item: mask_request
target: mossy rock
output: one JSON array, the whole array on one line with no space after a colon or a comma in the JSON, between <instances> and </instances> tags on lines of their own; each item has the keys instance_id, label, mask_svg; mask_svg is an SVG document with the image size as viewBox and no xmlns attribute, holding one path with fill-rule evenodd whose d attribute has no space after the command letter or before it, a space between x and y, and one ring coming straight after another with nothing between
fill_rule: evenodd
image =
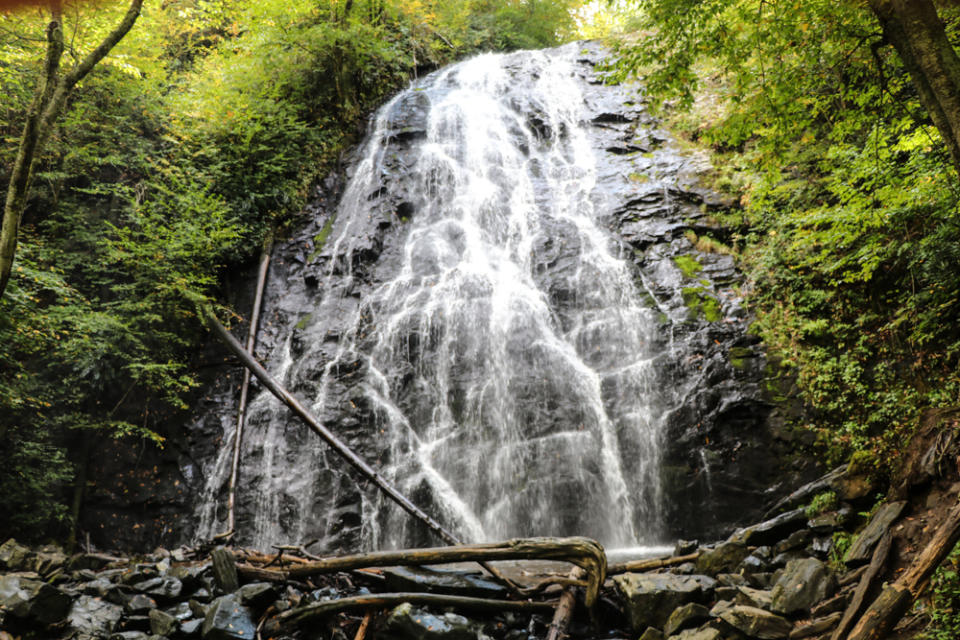
<instances>
[{"instance_id":1,"label":"mossy rock","mask_svg":"<svg viewBox=\"0 0 960 640\"><path fill-rule=\"evenodd\" d=\"M715 322L720 321L723 317L719 301L708 293L701 287L686 287L681 289L682 300L689 310L688 319L695 320L701 317L708 322Z\"/></svg>"}]
</instances>

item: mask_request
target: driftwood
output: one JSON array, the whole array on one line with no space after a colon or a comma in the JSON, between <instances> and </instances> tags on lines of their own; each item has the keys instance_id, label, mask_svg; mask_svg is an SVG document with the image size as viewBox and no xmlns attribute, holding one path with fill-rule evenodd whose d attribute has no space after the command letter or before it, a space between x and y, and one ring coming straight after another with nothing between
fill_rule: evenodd
<instances>
[{"instance_id":1,"label":"driftwood","mask_svg":"<svg viewBox=\"0 0 960 640\"><path fill-rule=\"evenodd\" d=\"M564 591L556 608L553 619L549 627L546 640L559 640L567 635L566 630L572 618L574 608L576 601L576 588L573 586L568 586ZM569 574L569 579L575 581L580 580L586 576L586 572L581 567L575 567Z\"/></svg>"},{"instance_id":2,"label":"driftwood","mask_svg":"<svg viewBox=\"0 0 960 640\"><path fill-rule=\"evenodd\" d=\"M470 561L525 560L557 560L569 562L585 570L586 574L586 606L593 606L606 576L606 557L602 546L594 540L580 537L567 538L537 538L508 540L504 542L392 551L382 551L328 558L318 561L299 564L284 570L273 570L244 565L238 567L239 573L247 578L259 580L276 581L309 577L315 575L372 567L428 565Z\"/></svg>"},{"instance_id":3,"label":"driftwood","mask_svg":"<svg viewBox=\"0 0 960 640\"><path fill-rule=\"evenodd\" d=\"M852 598L832 635L830 640L839 640L845 637L862 612L867 597L874 589L884 569L892 547L892 533L889 529L883 536L875 549L870 563L865 570Z\"/></svg>"},{"instance_id":4,"label":"driftwood","mask_svg":"<svg viewBox=\"0 0 960 640\"><path fill-rule=\"evenodd\" d=\"M513 601L413 592L415 593L384 593L350 597L333 600L317 602L309 605L288 610L276 616L264 625L264 632L269 635L277 635L282 629L305 625L317 619L344 612L392 607L405 603L439 606L478 611L515 611L544 613L552 611L556 603L545 602Z\"/></svg>"},{"instance_id":5,"label":"driftwood","mask_svg":"<svg viewBox=\"0 0 960 640\"><path fill-rule=\"evenodd\" d=\"M960 538L960 504L956 504L950 511L946 519L937 530L929 543L915 559L907 571L893 583L886 586L865 612L849 635L847 640L879 640L886 637L897 624L926 586L934 571L949 554Z\"/></svg>"},{"instance_id":6,"label":"driftwood","mask_svg":"<svg viewBox=\"0 0 960 640\"><path fill-rule=\"evenodd\" d=\"M607 570L607 575L612 575L620 573L648 571L660 568L677 565L696 560L701 553L698 551L693 553L685 555L617 563L610 565Z\"/></svg>"},{"instance_id":7,"label":"driftwood","mask_svg":"<svg viewBox=\"0 0 960 640\"><path fill-rule=\"evenodd\" d=\"M228 489L228 498L227 531L235 531L235 499L240 457L251 373L249 368L245 367L242 382L235 429L233 454ZM258 276L253 305L251 313L245 351L250 354L254 353L260 313L272 246L272 237L268 237L263 246L258 271Z\"/></svg>"},{"instance_id":8,"label":"driftwood","mask_svg":"<svg viewBox=\"0 0 960 640\"><path fill-rule=\"evenodd\" d=\"M365 615L355 635L354 640L364 640L368 629L373 618L374 610L370 608Z\"/></svg>"},{"instance_id":9,"label":"driftwood","mask_svg":"<svg viewBox=\"0 0 960 640\"><path fill-rule=\"evenodd\" d=\"M221 341L237 356L241 363L251 371L271 393L286 404L308 427L322 439L342 458L364 477L373 483L376 487L405 511L424 524L443 541L455 546L462 543L439 523L402 494L370 465L344 443L305 408L299 400L279 384L233 336L219 321L209 304L203 303L200 309L208 324ZM493 567L481 562L480 564L496 579L516 593L520 593L520 588Z\"/></svg>"}]
</instances>

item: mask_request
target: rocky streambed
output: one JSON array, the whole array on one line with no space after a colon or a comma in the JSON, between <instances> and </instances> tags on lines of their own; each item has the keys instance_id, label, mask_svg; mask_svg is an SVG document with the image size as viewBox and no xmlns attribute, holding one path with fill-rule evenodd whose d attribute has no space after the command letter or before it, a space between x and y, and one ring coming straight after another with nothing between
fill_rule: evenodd
<instances>
[{"instance_id":1,"label":"rocky streambed","mask_svg":"<svg viewBox=\"0 0 960 640\"><path fill-rule=\"evenodd\" d=\"M30 549L10 539L0 547L0 638L141 640L167 638L239 639L244 638L333 638L368 637L443 640L522 640L547 637L562 584L548 586L518 603L504 587L476 571L459 568L381 567L292 579L284 570L308 563L304 549L271 554L219 548L158 550L142 557L117 557L96 553L68 555L53 547ZM680 541L671 559L611 565L598 599L588 616L582 588L578 588L573 620L564 632L574 638L639 638L643 640L723 640L827 637L843 620L852 621L863 607L866 589L860 585L877 572L867 566L881 537L909 508L904 500L883 505L867 520L853 508L869 498L870 482L841 468L791 494L778 505L779 513L709 546ZM825 512L815 513L808 504L824 491L836 497ZM530 587L531 571L514 571L520 585ZM488 602L502 600L501 606L478 611L476 601ZM856 531L853 541L842 553L837 543ZM392 601L384 592L407 594Z\"/></svg>"}]
</instances>

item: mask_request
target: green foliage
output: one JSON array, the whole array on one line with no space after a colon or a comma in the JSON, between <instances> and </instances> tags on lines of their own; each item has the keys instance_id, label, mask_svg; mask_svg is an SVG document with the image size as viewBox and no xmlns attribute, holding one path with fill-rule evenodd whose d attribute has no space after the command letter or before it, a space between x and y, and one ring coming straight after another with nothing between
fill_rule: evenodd
<instances>
[{"instance_id":1,"label":"green foliage","mask_svg":"<svg viewBox=\"0 0 960 640\"><path fill-rule=\"evenodd\" d=\"M829 553L829 564L837 571L845 570L846 566L843 561L843 559L853 542L854 537L848 531L838 531L833 534L832 539L833 543Z\"/></svg>"},{"instance_id":2,"label":"green foliage","mask_svg":"<svg viewBox=\"0 0 960 640\"><path fill-rule=\"evenodd\" d=\"M695 278L697 274L701 271L703 267L696 259L688 255L683 255L672 258L675 265L683 274L687 278Z\"/></svg>"},{"instance_id":3,"label":"green foliage","mask_svg":"<svg viewBox=\"0 0 960 640\"><path fill-rule=\"evenodd\" d=\"M805 508L805 512L808 518L812 518L827 512L834 510L838 507L839 501L835 492L831 491L828 491L817 494Z\"/></svg>"},{"instance_id":4,"label":"green foliage","mask_svg":"<svg viewBox=\"0 0 960 640\"><path fill-rule=\"evenodd\" d=\"M720 217L737 232L734 237L753 285L750 301L757 316L756 329L799 388L807 409L799 424L816 431L832 464L859 450L869 450L889 468L896 465L900 447L922 408L960 403L960 378L957 373L960 350L960 189L945 149L919 102L905 69L890 47L886 46L873 16L863 4L805 0L780 7L758 0L656 0L644 3L637 17L642 31L620 49L620 62L611 71L615 77L642 76L646 91L661 104L690 110L670 110L672 121L691 138L714 149L719 170L713 184L738 196L742 208ZM956 33L956 10L944 13L951 34Z\"/></svg>"},{"instance_id":5,"label":"green foliage","mask_svg":"<svg viewBox=\"0 0 960 640\"><path fill-rule=\"evenodd\" d=\"M933 575L928 591L929 604L927 610L930 617L930 621L927 627L918 637L922 640L953 640L960 636L960 567L960 545L958 545Z\"/></svg>"}]
</instances>

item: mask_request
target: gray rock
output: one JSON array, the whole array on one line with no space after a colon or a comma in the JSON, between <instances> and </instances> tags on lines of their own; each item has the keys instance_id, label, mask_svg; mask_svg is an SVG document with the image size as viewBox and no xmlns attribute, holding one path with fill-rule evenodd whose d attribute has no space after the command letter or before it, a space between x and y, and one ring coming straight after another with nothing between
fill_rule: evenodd
<instances>
[{"instance_id":1,"label":"gray rock","mask_svg":"<svg viewBox=\"0 0 960 640\"><path fill-rule=\"evenodd\" d=\"M215 599L205 617L201 633L204 640L248 640L255 637L256 626L251 611L241 603L239 597L235 594L229 594Z\"/></svg>"},{"instance_id":2,"label":"gray rock","mask_svg":"<svg viewBox=\"0 0 960 640\"><path fill-rule=\"evenodd\" d=\"M832 571L822 561L812 558L789 561L772 590L771 611L789 615L809 608L834 594L837 588L837 581Z\"/></svg>"},{"instance_id":3,"label":"gray rock","mask_svg":"<svg viewBox=\"0 0 960 640\"><path fill-rule=\"evenodd\" d=\"M68 558L59 548L53 547L46 550L36 553L32 561L33 568L36 572L45 577L49 577L62 570Z\"/></svg>"},{"instance_id":4,"label":"gray rock","mask_svg":"<svg viewBox=\"0 0 960 640\"><path fill-rule=\"evenodd\" d=\"M776 544L774 548L774 554L778 555L785 552L803 548L810 540L812 535L809 529L804 528L794 532L784 540Z\"/></svg>"},{"instance_id":5,"label":"gray rock","mask_svg":"<svg viewBox=\"0 0 960 640\"><path fill-rule=\"evenodd\" d=\"M700 582L691 576L678 576L670 574L646 574L628 573L614 577L614 582L626 602L628 615L632 629L637 632L650 626L662 629L673 610L685 603L703 600L703 588Z\"/></svg>"},{"instance_id":6,"label":"gray rock","mask_svg":"<svg viewBox=\"0 0 960 640\"><path fill-rule=\"evenodd\" d=\"M177 630L179 625L177 618L170 614L157 609L149 611L150 630L152 634L163 636L168 636L172 634Z\"/></svg>"},{"instance_id":7,"label":"gray rock","mask_svg":"<svg viewBox=\"0 0 960 640\"><path fill-rule=\"evenodd\" d=\"M653 627L648 627L644 632L639 638L639 640L664 640L665 637L662 631Z\"/></svg>"},{"instance_id":8,"label":"gray rock","mask_svg":"<svg viewBox=\"0 0 960 640\"><path fill-rule=\"evenodd\" d=\"M821 559L826 559L833 548L833 540L831 536L814 537L804 551L810 555L815 556Z\"/></svg>"},{"instance_id":9,"label":"gray rock","mask_svg":"<svg viewBox=\"0 0 960 640\"><path fill-rule=\"evenodd\" d=\"M703 550L697 561L697 567L700 572L710 575L715 575L722 572L733 572L749 553L745 544L727 541L718 545L713 549Z\"/></svg>"},{"instance_id":10,"label":"gray rock","mask_svg":"<svg viewBox=\"0 0 960 640\"><path fill-rule=\"evenodd\" d=\"M694 552L698 549L699 545L698 541L694 540L690 541L686 540L678 540L676 543L673 554L675 556L679 556L688 555Z\"/></svg>"},{"instance_id":11,"label":"gray rock","mask_svg":"<svg viewBox=\"0 0 960 640\"><path fill-rule=\"evenodd\" d=\"M722 640L723 636L720 631L712 627L705 627L698 629L690 629L682 631L676 635L670 636L669 640Z\"/></svg>"},{"instance_id":12,"label":"gray rock","mask_svg":"<svg viewBox=\"0 0 960 640\"><path fill-rule=\"evenodd\" d=\"M772 560L770 564L772 568L778 569L786 567L786 566L790 561L795 560L803 559L808 557L808 555L799 551L789 551L780 554L774 558Z\"/></svg>"},{"instance_id":13,"label":"gray rock","mask_svg":"<svg viewBox=\"0 0 960 640\"><path fill-rule=\"evenodd\" d=\"M420 608L416 608L407 602L393 609L385 622L385 629L388 633L390 638L402 638L410 640L477 640L479 633L479 626L462 616L451 613L436 615Z\"/></svg>"},{"instance_id":14,"label":"gray rock","mask_svg":"<svg viewBox=\"0 0 960 640\"><path fill-rule=\"evenodd\" d=\"M142 631L125 631L114 633L109 636L109 640L147 640L151 637L146 633Z\"/></svg>"},{"instance_id":15,"label":"gray rock","mask_svg":"<svg viewBox=\"0 0 960 640\"><path fill-rule=\"evenodd\" d=\"M699 626L701 623L710 619L710 610L706 607L700 604L691 602L675 609L670 615L664 626L663 631L665 635L671 636L680 631Z\"/></svg>"},{"instance_id":16,"label":"gray rock","mask_svg":"<svg viewBox=\"0 0 960 640\"><path fill-rule=\"evenodd\" d=\"M739 593L739 587L718 586L715 591L715 598L719 601L733 601Z\"/></svg>"},{"instance_id":17,"label":"gray rock","mask_svg":"<svg viewBox=\"0 0 960 640\"><path fill-rule=\"evenodd\" d=\"M152 598L143 594L136 594L127 600L124 606L126 611L131 614L147 614L151 609L155 609L157 605L156 601Z\"/></svg>"},{"instance_id":18,"label":"gray rock","mask_svg":"<svg viewBox=\"0 0 960 640\"><path fill-rule=\"evenodd\" d=\"M766 610L770 610L772 599L772 591L755 589L745 586L738 587L738 593L734 600L734 604L741 604Z\"/></svg>"},{"instance_id":19,"label":"gray rock","mask_svg":"<svg viewBox=\"0 0 960 640\"><path fill-rule=\"evenodd\" d=\"M99 598L87 595L81 595L74 601L67 618L68 625L75 633L96 636L109 634L114 630L123 613L122 607Z\"/></svg>"},{"instance_id":20,"label":"gray rock","mask_svg":"<svg viewBox=\"0 0 960 640\"><path fill-rule=\"evenodd\" d=\"M180 623L180 635L186 637L199 636L202 628L203 620L201 619L194 619L192 620L184 621Z\"/></svg>"},{"instance_id":21,"label":"gray rock","mask_svg":"<svg viewBox=\"0 0 960 640\"><path fill-rule=\"evenodd\" d=\"M764 522L737 530L730 536L729 541L752 546L773 545L795 532L804 528L807 523L807 517L803 509L795 509L795 510L784 513Z\"/></svg>"},{"instance_id":22,"label":"gray rock","mask_svg":"<svg viewBox=\"0 0 960 640\"><path fill-rule=\"evenodd\" d=\"M768 570L769 566L767 561L753 554L748 556L740 563L739 568L743 574L757 573L761 573Z\"/></svg>"},{"instance_id":23,"label":"gray rock","mask_svg":"<svg viewBox=\"0 0 960 640\"><path fill-rule=\"evenodd\" d=\"M782 617L761 609L744 605L721 606L718 604L710 613L750 637L765 640L780 640L788 637L793 625L786 619Z\"/></svg>"},{"instance_id":24,"label":"gray rock","mask_svg":"<svg viewBox=\"0 0 960 640\"><path fill-rule=\"evenodd\" d=\"M195 616L188 602L180 602L175 606L164 611L179 621L187 620Z\"/></svg>"},{"instance_id":25,"label":"gray rock","mask_svg":"<svg viewBox=\"0 0 960 640\"><path fill-rule=\"evenodd\" d=\"M851 521L853 514L852 510L848 507L844 507L840 509L822 514L812 519L808 522L808 526L813 533L819 535L830 534L845 527L847 523Z\"/></svg>"},{"instance_id":26,"label":"gray rock","mask_svg":"<svg viewBox=\"0 0 960 640\"><path fill-rule=\"evenodd\" d=\"M182 582L176 578L172 577L157 577L133 585L135 589L143 593L165 600L174 600L180 596L183 588Z\"/></svg>"},{"instance_id":27,"label":"gray rock","mask_svg":"<svg viewBox=\"0 0 960 640\"><path fill-rule=\"evenodd\" d=\"M58 588L44 582L15 575L0 576L0 607L13 617L32 620L44 625L56 623L64 619L70 611L73 603L70 595Z\"/></svg>"},{"instance_id":28,"label":"gray rock","mask_svg":"<svg viewBox=\"0 0 960 640\"><path fill-rule=\"evenodd\" d=\"M844 558L844 562L849 566L855 566L864 564L870 560L873 548L893 522L898 519L906 504L905 500L882 505L864 528L857 536Z\"/></svg>"},{"instance_id":29,"label":"gray rock","mask_svg":"<svg viewBox=\"0 0 960 640\"><path fill-rule=\"evenodd\" d=\"M23 570L29 568L32 558L32 553L30 549L20 544L15 539L11 538L0 545L0 569L11 572Z\"/></svg>"},{"instance_id":30,"label":"gray rock","mask_svg":"<svg viewBox=\"0 0 960 640\"><path fill-rule=\"evenodd\" d=\"M747 585L747 580L743 575L732 573L722 573L717 575L716 579L721 585L733 587Z\"/></svg>"},{"instance_id":31,"label":"gray rock","mask_svg":"<svg viewBox=\"0 0 960 640\"><path fill-rule=\"evenodd\" d=\"M263 583L253 583L242 586L238 591L242 603L247 606L257 609L264 609L278 597L278 593L273 584Z\"/></svg>"}]
</instances>

